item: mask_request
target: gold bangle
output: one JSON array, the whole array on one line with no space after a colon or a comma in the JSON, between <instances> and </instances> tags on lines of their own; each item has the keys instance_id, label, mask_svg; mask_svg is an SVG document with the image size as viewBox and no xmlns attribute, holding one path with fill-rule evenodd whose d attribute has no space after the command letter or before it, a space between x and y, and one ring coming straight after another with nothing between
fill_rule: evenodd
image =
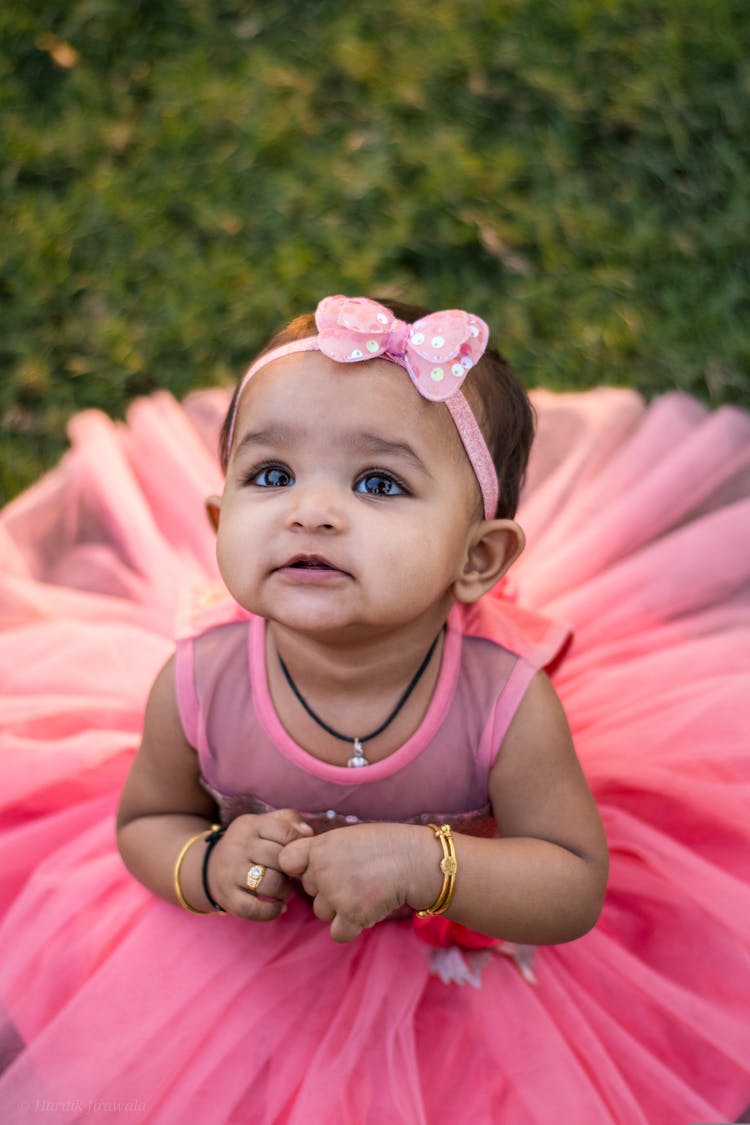
<instances>
[{"instance_id":1,"label":"gold bangle","mask_svg":"<svg viewBox=\"0 0 750 1125\"><path fill-rule=\"evenodd\" d=\"M190 905L185 898L181 887L180 876L182 865L186 855L191 846L200 838L205 838L209 830L205 828L186 841L182 847L174 864L173 883L176 897L181 907L191 913L201 915L212 914L213 910L205 911L199 910Z\"/></svg>"},{"instance_id":2,"label":"gold bangle","mask_svg":"<svg viewBox=\"0 0 750 1125\"><path fill-rule=\"evenodd\" d=\"M436 900L431 907L417 912L417 916L421 918L442 914L447 910L452 900L455 890L457 870L457 862L451 826L447 824L439 826L431 823L427 826L432 829L436 837L440 841L443 852L443 857L440 863L440 869L443 875L443 884Z\"/></svg>"}]
</instances>

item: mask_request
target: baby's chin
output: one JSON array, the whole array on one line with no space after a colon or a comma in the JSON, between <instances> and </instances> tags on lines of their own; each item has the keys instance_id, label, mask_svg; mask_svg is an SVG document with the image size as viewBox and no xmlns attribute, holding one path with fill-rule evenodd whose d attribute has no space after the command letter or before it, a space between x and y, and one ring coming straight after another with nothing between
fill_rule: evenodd
<instances>
[{"instance_id":1,"label":"baby's chin","mask_svg":"<svg viewBox=\"0 0 750 1125\"><path fill-rule=\"evenodd\" d=\"M347 638L367 626L357 605L346 606L341 604L343 599L314 588L310 590L304 587L300 590L285 591L284 597L249 599L243 608L288 631L302 635L331 640L336 637Z\"/></svg>"}]
</instances>

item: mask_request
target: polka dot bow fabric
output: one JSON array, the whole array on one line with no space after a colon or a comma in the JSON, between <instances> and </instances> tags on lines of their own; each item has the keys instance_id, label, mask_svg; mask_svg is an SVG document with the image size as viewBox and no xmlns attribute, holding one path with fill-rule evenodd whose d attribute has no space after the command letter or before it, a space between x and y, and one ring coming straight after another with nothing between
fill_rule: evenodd
<instances>
[{"instance_id":1,"label":"polka dot bow fabric","mask_svg":"<svg viewBox=\"0 0 750 1125\"><path fill-rule=\"evenodd\" d=\"M446 401L459 390L468 372L484 353L488 340L488 327L481 318L459 309L444 310L428 315L411 325L394 317L386 307L367 298L332 296L321 301L316 312L320 350L330 358L341 363L364 361L381 356L399 364L406 369L420 394L431 401Z\"/></svg>"}]
</instances>

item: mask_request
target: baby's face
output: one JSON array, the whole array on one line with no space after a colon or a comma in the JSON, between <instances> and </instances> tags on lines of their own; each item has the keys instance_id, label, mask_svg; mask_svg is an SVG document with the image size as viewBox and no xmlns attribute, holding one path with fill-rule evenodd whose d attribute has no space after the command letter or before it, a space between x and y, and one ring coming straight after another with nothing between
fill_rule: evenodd
<instances>
[{"instance_id":1,"label":"baby's face","mask_svg":"<svg viewBox=\"0 0 750 1125\"><path fill-rule=\"evenodd\" d=\"M438 627L451 603L451 587L466 563L469 535L481 516L478 485L447 409L425 400L415 391L405 371L383 359L341 366L318 352L305 352L275 361L250 382L242 397L222 501L217 550L222 575L233 596L247 609L305 634L353 639L361 632L373 634L419 621Z\"/></svg>"}]
</instances>

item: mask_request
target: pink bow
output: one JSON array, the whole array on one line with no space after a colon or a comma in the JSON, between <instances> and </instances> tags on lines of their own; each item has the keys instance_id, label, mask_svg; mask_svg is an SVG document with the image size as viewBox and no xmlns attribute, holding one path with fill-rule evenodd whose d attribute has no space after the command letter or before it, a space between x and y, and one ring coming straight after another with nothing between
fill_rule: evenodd
<instances>
[{"instance_id":1,"label":"pink bow","mask_svg":"<svg viewBox=\"0 0 750 1125\"><path fill-rule=\"evenodd\" d=\"M337 362L358 362L383 356L405 368L420 394L431 401L446 401L459 390L468 372L484 353L488 340L488 327L481 318L458 309L443 310L427 315L411 325L398 319L383 305L364 297L350 298L338 295L324 298L318 305L315 316L321 352Z\"/></svg>"}]
</instances>

